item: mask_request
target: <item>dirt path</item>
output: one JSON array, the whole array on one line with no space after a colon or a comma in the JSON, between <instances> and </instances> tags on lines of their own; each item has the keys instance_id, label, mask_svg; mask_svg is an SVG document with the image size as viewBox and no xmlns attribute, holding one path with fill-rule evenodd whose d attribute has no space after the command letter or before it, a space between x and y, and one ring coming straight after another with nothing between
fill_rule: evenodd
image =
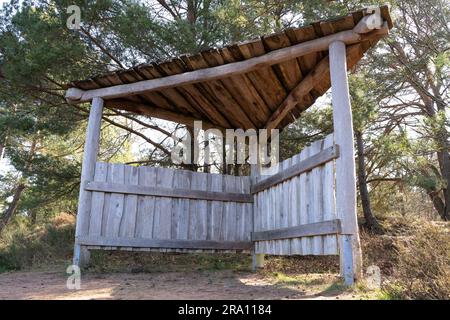
<instances>
[{"instance_id":1,"label":"dirt path","mask_svg":"<svg viewBox=\"0 0 450 320\"><path fill-rule=\"evenodd\" d=\"M62 272L53 271L45 272L16 272L0 274L0 299L210 299L356 299L354 295L336 286L337 276L329 274L312 275L308 278L296 280L288 279L281 282L258 273L226 271L212 271L149 273L110 273L106 274L90 273L81 276L81 290L67 290L66 285L67 276Z\"/></svg>"}]
</instances>

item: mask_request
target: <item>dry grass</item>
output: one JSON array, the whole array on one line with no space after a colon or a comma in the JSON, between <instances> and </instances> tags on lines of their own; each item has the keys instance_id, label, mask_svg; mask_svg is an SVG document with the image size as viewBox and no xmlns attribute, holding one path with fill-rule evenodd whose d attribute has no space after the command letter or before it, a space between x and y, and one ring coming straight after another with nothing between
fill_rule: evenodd
<instances>
[{"instance_id":1,"label":"dry grass","mask_svg":"<svg viewBox=\"0 0 450 320\"><path fill-rule=\"evenodd\" d=\"M398 261L395 267L391 280L385 286L385 290L394 297L408 299L450 299L450 233L447 225L428 223L424 222L422 227L414 232L411 236L401 238L397 240L396 250Z\"/></svg>"}]
</instances>

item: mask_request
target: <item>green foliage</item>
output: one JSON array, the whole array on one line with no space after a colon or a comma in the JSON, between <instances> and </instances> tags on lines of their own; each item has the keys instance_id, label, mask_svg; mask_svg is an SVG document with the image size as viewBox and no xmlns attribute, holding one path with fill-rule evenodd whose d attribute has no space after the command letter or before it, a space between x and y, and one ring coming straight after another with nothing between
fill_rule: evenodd
<instances>
[{"instance_id":1,"label":"green foliage","mask_svg":"<svg viewBox=\"0 0 450 320\"><path fill-rule=\"evenodd\" d=\"M333 131L332 114L332 110L330 106L319 108L315 108L313 107L304 112L299 119L282 131L279 141L280 143L280 158L285 159L293 156L301 151L305 147L318 139L322 139Z\"/></svg>"},{"instance_id":2,"label":"green foliage","mask_svg":"<svg viewBox=\"0 0 450 320\"><path fill-rule=\"evenodd\" d=\"M19 270L48 265L51 260L51 264L66 263L70 258L73 250L74 228L73 217L63 215L50 223L40 227L33 227L22 217L17 217L13 222L2 234L0 238L0 271Z\"/></svg>"}]
</instances>

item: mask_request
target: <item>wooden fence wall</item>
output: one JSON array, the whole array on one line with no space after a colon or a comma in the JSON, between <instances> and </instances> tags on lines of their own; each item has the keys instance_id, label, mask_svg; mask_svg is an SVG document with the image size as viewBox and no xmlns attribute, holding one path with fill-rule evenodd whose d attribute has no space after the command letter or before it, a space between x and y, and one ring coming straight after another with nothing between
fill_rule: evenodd
<instances>
[{"instance_id":1,"label":"wooden fence wall","mask_svg":"<svg viewBox=\"0 0 450 320\"><path fill-rule=\"evenodd\" d=\"M317 141L297 155L280 163L276 170L266 169L251 177L201 173L166 168L142 167L96 162L93 181L85 181L83 189L89 195L77 239L77 244L89 248L174 251L249 250L254 249L256 254L291 255L329 255L338 254L337 235L341 232L340 218L336 212L335 197L335 159L340 155L331 135L322 140Z\"/></svg>"},{"instance_id":2,"label":"wooden fence wall","mask_svg":"<svg viewBox=\"0 0 450 320\"><path fill-rule=\"evenodd\" d=\"M339 233L340 224L335 206L335 183L334 158L338 157L338 147L334 145L332 134L323 140L315 142L299 154L280 163L278 172L270 172L258 173L253 177L254 181L253 191L255 195L254 204L254 229L257 236L254 240L268 238L277 238L277 234L290 235L288 239L281 239L265 241L255 241L255 252L278 255L329 255L338 254L338 245L336 233ZM297 166L297 173L305 171L288 179L289 168L293 168ZM273 185L278 174L278 180L283 182ZM292 233L304 236L293 238ZM316 236L305 236L310 234L321 234Z\"/></svg>"},{"instance_id":3,"label":"wooden fence wall","mask_svg":"<svg viewBox=\"0 0 450 320\"><path fill-rule=\"evenodd\" d=\"M78 244L93 248L97 246L114 248L118 247L135 248L159 248L156 250L167 251L173 249L184 251L195 249L213 250L217 249L228 250L249 250L252 246L250 239L252 228L252 197L250 193L250 177L240 177L216 174L196 173L190 171L149 167L136 167L120 164L96 163L94 180L86 183L85 190L92 193L89 213L84 230L78 237Z\"/></svg>"}]
</instances>

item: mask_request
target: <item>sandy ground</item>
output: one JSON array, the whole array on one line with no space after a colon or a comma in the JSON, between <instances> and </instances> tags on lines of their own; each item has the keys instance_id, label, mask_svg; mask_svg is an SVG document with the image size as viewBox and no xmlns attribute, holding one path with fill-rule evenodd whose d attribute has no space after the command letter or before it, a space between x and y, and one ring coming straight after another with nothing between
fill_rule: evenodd
<instances>
[{"instance_id":1,"label":"sandy ground","mask_svg":"<svg viewBox=\"0 0 450 320\"><path fill-rule=\"evenodd\" d=\"M53 271L29 272L14 272L0 274L0 299L161 299L300 299L357 299L352 293L338 288L333 290L333 285L337 280L337 276L330 274L316 275L312 277L313 281L294 281L280 282L261 274L248 272L234 272L226 269L225 271L168 272L146 273L95 273L81 274L81 290L70 290L66 288L67 275L62 272Z\"/></svg>"}]
</instances>

